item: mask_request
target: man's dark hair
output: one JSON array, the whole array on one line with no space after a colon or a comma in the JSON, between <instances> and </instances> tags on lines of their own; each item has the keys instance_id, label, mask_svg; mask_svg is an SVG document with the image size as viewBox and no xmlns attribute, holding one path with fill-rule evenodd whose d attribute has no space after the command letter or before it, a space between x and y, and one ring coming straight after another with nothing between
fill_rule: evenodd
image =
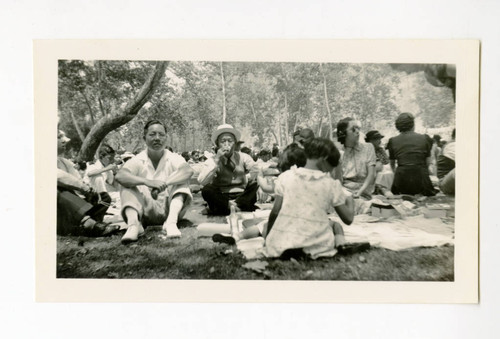
<instances>
[{"instance_id":1,"label":"man's dark hair","mask_svg":"<svg viewBox=\"0 0 500 339\"><path fill-rule=\"evenodd\" d=\"M181 153L181 156L187 161L191 160L190 159L190 157L189 152L185 151Z\"/></svg>"},{"instance_id":2,"label":"man's dark hair","mask_svg":"<svg viewBox=\"0 0 500 339\"><path fill-rule=\"evenodd\" d=\"M162 126L163 126L166 134L167 130L167 129L165 125L160 121L156 119L152 119L152 120L147 121L144 127L144 137L145 137L150 126L158 124Z\"/></svg>"}]
</instances>

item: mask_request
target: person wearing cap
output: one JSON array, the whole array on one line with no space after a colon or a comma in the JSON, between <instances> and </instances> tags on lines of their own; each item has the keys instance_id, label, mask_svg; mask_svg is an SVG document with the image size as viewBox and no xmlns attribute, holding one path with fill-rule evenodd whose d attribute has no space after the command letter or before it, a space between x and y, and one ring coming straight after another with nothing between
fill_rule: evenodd
<instances>
[{"instance_id":1,"label":"person wearing cap","mask_svg":"<svg viewBox=\"0 0 500 339\"><path fill-rule=\"evenodd\" d=\"M380 146L381 144L381 140L385 137L376 130L372 130L367 132L365 136L365 142L370 143L374 146L376 158L376 172L381 171L384 165L389 165L389 159L387 154L384 149Z\"/></svg>"},{"instance_id":2,"label":"person wearing cap","mask_svg":"<svg viewBox=\"0 0 500 339\"><path fill-rule=\"evenodd\" d=\"M436 193L430 180L428 168L431 162L432 139L427 135L414 132L414 118L412 114L408 113L401 113L396 120L395 125L400 133L398 136L389 139L387 146L389 153L391 167L395 175L391 190L395 194L421 194L427 196L434 196Z\"/></svg>"},{"instance_id":3,"label":"person wearing cap","mask_svg":"<svg viewBox=\"0 0 500 339\"><path fill-rule=\"evenodd\" d=\"M57 161L57 233L61 235L69 235L67 234L90 236L108 236L118 231L120 227L103 223L103 219L109 205L101 203L98 195L92 187L84 181L72 162L64 157L66 148L66 144L69 140L63 131L59 130L58 135L57 150L58 154Z\"/></svg>"},{"instance_id":4,"label":"person wearing cap","mask_svg":"<svg viewBox=\"0 0 500 339\"><path fill-rule=\"evenodd\" d=\"M235 147L240 137L240 132L228 124L218 126L211 139L217 150L215 156L205 162L198 178L199 183L203 186L202 191L202 196L208 205L208 214L219 215L230 215L230 200L234 200L237 207L243 211L254 211L256 208L255 204L257 196L258 185L255 181L249 182L246 173L256 171L257 167L253 159L247 154L241 152L235 151Z\"/></svg>"},{"instance_id":5,"label":"person wearing cap","mask_svg":"<svg viewBox=\"0 0 500 339\"><path fill-rule=\"evenodd\" d=\"M189 188L189 180L193 174L193 170L180 155L173 153L166 149L167 131L163 123L158 120L150 120L145 124L143 137L145 141L147 148L125 163L115 176L116 181L122 185L121 194L121 213L128 226L127 230L121 241L125 244L136 241L144 232L144 226L163 224L163 230L167 238L181 237L181 233L177 226L177 222L186 212L192 200L192 195Z\"/></svg>"}]
</instances>

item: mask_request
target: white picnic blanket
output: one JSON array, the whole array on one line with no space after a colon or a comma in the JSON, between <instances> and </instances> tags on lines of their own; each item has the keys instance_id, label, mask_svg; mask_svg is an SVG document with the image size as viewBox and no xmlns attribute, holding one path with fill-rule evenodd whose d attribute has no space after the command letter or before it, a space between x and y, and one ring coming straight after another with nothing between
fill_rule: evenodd
<instances>
[{"instance_id":1,"label":"white picnic blanket","mask_svg":"<svg viewBox=\"0 0 500 339\"><path fill-rule=\"evenodd\" d=\"M394 218L386 220L381 220L368 215L358 215L350 226L343 225L345 236L347 242L370 242L371 246L376 247L384 248L395 251L418 247L432 247L441 246L447 244L454 244L454 224L444 222L438 218L427 219L422 215L414 216L403 219ZM256 241L251 239L238 242L237 247L247 259L255 259L264 257L263 252L264 242L260 239ZM330 215L330 219L341 223L337 215Z\"/></svg>"},{"instance_id":2,"label":"white picnic blanket","mask_svg":"<svg viewBox=\"0 0 500 339\"><path fill-rule=\"evenodd\" d=\"M375 218L368 215L360 215L355 217L354 223L348 226L343 225L346 241L351 242L357 242L368 241L372 246L384 248L396 251L416 247L431 247L454 243L454 224L449 224L444 222L439 218L428 219L421 215L414 216L403 219L393 218L395 219L375 221ZM332 216L329 218L335 221L339 221L337 216Z\"/></svg>"}]
</instances>

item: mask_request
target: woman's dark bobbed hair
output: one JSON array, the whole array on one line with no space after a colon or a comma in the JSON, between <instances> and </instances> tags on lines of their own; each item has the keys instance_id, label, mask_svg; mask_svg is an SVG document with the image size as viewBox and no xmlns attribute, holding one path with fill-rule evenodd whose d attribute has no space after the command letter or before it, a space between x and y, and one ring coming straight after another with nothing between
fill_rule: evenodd
<instances>
[{"instance_id":1,"label":"woman's dark bobbed hair","mask_svg":"<svg viewBox=\"0 0 500 339\"><path fill-rule=\"evenodd\" d=\"M340 120L337 125L337 138L340 144L341 143L343 146L345 143L347 132L347 128L349 124L349 122L354 120L354 119L350 117L347 117Z\"/></svg>"}]
</instances>

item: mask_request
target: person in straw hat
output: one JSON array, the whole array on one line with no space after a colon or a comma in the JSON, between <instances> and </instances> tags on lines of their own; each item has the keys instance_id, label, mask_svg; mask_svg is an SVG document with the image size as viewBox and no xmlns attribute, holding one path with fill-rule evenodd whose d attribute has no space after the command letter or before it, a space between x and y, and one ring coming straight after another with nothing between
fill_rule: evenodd
<instances>
[{"instance_id":1,"label":"person in straw hat","mask_svg":"<svg viewBox=\"0 0 500 339\"><path fill-rule=\"evenodd\" d=\"M228 124L224 124L217 127L212 135L211 139L216 147L216 153L214 157L206 161L204 167L199 175L198 180L203 187L202 192L203 199L207 202L208 206L207 214L220 215L230 215L230 200L233 200L238 208L243 211L254 211L258 186L257 182L249 182L246 175L247 173L255 171L257 167L252 158L247 154L234 150L241 136L240 132Z\"/></svg>"}]
</instances>

